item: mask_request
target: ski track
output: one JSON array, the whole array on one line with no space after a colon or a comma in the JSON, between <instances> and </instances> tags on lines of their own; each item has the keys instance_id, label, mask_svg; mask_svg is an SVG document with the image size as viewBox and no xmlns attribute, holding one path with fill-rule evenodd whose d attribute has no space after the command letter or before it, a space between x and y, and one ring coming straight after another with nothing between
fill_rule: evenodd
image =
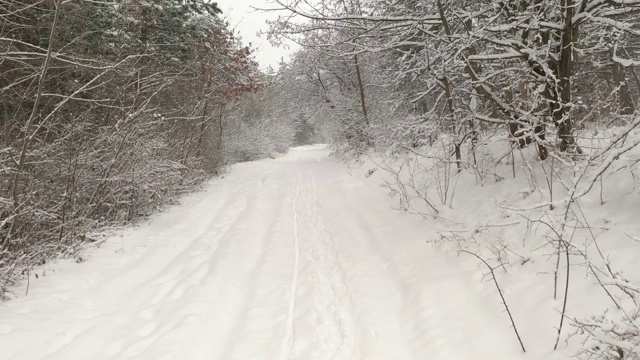
<instances>
[{"instance_id":1,"label":"ski track","mask_svg":"<svg viewBox=\"0 0 640 360\"><path fill-rule=\"evenodd\" d=\"M226 178L213 181L206 191L190 196L180 205L152 218L149 222L110 239L83 264L48 264L46 277L31 278L30 294L0 305L0 356L4 359L355 359L485 359L504 358L501 353L519 353L508 326L484 329L483 324L505 320L495 297L488 300L472 268L424 244L429 230L418 220L391 210L383 191L350 176L322 145L294 149L285 157L234 166Z\"/></svg>"}]
</instances>

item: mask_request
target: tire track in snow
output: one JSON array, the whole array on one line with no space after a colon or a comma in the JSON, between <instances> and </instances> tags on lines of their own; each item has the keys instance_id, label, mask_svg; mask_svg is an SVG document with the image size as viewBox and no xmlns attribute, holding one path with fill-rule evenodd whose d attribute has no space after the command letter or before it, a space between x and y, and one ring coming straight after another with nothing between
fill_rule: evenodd
<instances>
[{"instance_id":1,"label":"tire track in snow","mask_svg":"<svg viewBox=\"0 0 640 360\"><path fill-rule=\"evenodd\" d=\"M300 194L301 176L298 172L298 181L296 187L296 193L292 204L293 216L294 253L294 260L293 271L290 294L289 295L289 304L287 316L286 328L283 340L281 346L280 354L278 358L282 360L288 359L289 355L293 349L294 341L294 316L296 304L296 296L299 272L299 258L300 254L299 245L298 220L298 202Z\"/></svg>"},{"instance_id":2,"label":"tire track in snow","mask_svg":"<svg viewBox=\"0 0 640 360\"><path fill-rule=\"evenodd\" d=\"M274 270L274 264L278 270L282 263L270 261L278 247L283 230L288 234L292 226L286 221L291 219L283 214L292 201L292 197L282 196L280 191L268 194L269 199L277 201L277 205L263 206L271 202L264 199L256 199L259 203L252 215L244 220L256 225L242 232L241 242L245 243L244 247L238 248L234 251L235 255L228 257L229 262L224 268L231 271L236 283L230 290L238 291L238 283L245 290L241 298L234 300L232 306L227 309L227 314L231 313L235 314L231 325L225 331L226 346L211 358L218 359L252 359L259 358L257 354L274 353L278 351L282 336L273 337L273 331L265 331L265 324L267 329L273 329L273 321L270 317L276 309L286 308L287 304L281 307L283 300L288 298L286 286L289 282L286 276L282 281L283 287L282 298L273 298L275 289L280 289L278 281L273 282ZM246 343L257 345L273 344L270 350L263 348L257 351ZM230 289L219 291L224 296ZM243 264L243 269L239 268L236 264ZM269 317L269 321L264 321L265 317ZM247 242L251 238L253 242Z\"/></svg>"},{"instance_id":3,"label":"tire track in snow","mask_svg":"<svg viewBox=\"0 0 640 360\"><path fill-rule=\"evenodd\" d=\"M136 324L135 336L129 338L117 347L110 349L111 353L120 357L144 357L155 358L155 354L151 355L146 352L161 343L175 331L180 328L195 327L194 311L201 308L199 318L207 318L209 315L202 304L209 296L202 292L204 283L211 274L211 268L217 263L211 259L219 249L228 241L225 235L242 221L251 209L249 199L254 196L257 190L254 182L246 182L237 187L233 193L213 211L212 215L204 224L191 224L201 228L191 235L188 229L180 226L166 230L164 236L184 232L188 234L188 244L176 254L159 272L156 268L156 275L148 280L149 287L143 292L149 294L144 297L137 296L134 300L137 305L131 308L145 308L145 311L137 315L141 324ZM123 324L123 327L131 327L131 324ZM170 308L180 308L177 312ZM133 313L129 316L134 317Z\"/></svg>"},{"instance_id":4,"label":"tire track in snow","mask_svg":"<svg viewBox=\"0 0 640 360\"><path fill-rule=\"evenodd\" d=\"M113 358L138 357L158 358L146 354L156 347L161 347L166 337L187 324L191 315L182 311L183 305L192 301L193 290L198 288L198 282L208 271L210 263L206 254L211 253L217 245L218 234L224 233L241 219L247 208L247 199L251 197L253 181L244 181L231 187L221 200L219 191L210 191L201 199L190 204L185 212L168 217L165 213L153 221L153 226L137 230L138 246L143 251L138 251L134 248L125 252L127 256L107 264L94 275L80 301L64 298L55 306L62 306L64 302L74 303L66 306L73 309L80 316L61 310L46 320L66 325L58 325L66 329L52 341L48 341L42 350L48 354L47 358L65 359L80 358L72 355L82 344L91 343L104 357ZM120 279L135 277L135 281L128 280L103 283L103 273L121 273ZM117 341L106 344L98 342L105 333L128 334ZM198 218L197 213L212 211L211 218ZM93 293L98 292L109 295L96 298ZM40 355L26 358L46 358ZM125 237L122 241L127 244L129 238Z\"/></svg>"}]
</instances>

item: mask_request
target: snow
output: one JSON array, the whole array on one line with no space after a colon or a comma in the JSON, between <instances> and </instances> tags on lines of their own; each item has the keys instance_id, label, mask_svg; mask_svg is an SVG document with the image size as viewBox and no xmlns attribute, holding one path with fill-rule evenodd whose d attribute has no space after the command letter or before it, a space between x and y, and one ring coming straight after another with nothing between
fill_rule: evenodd
<instances>
[{"instance_id":1,"label":"snow","mask_svg":"<svg viewBox=\"0 0 640 360\"><path fill-rule=\"evenodd\" d=\"M445 208L442 218L428 220L392 209L393 201L381 184L384 172L371 170L370 161L350 171L322 145L293 148L287 156L236 165L221 179L212 180L203 191L184 198L181 204L151 218L148 222L112 235L98 248L86 250L83 262L61 261L48 264L30 273L28 296L25 282L13 289L20 296L0 305L0 345L3 359L478 359L565 359L573 350L564 348L564 336L559 351L553 352L560 302L549 298L550 285L546 262L532 258L519 266L534 276L523 277L521 272L500 273L498 279L528 353L523 353L487 269L472 256L457 253L450 242L437 242L446 231L458 231L463 236L498 231L510 237L513 225L525 222L495 210L500 201L492 198L498 183L479 188L462 180L456 191L455 210ZM580 297L594 295L572 283L570 307L580 309ZM632 263L635 255L619 251L612 254L622 263ZM522 190L516 182L512 199L526 198L516 192ZM620 229L636 235L629 227Z\"/></svg>"},{"instance_id":2,"label":"snow","mask_svg":"<svg viewBox=\"0 0 640 360\"><path fill-rule=\"evenodd\" d=\"M612 58L614 62L618 63L624 67L634 66L638 66L640 65L640 61L635 61L631 59L627 59L621 58L616 55L617 49L617 43L614 47L613 58Z\"/></svg>"},{"instance_id":3,"label":"snow","mask_svg":"<svg viewBox=\"0 0 640 360\"><path fill-rule=\"evenodd\" d=\"M486 299L472 268L425 246L425 223L392 210L382 191L350 176L324 147L297 148L283 158L238 165L223 179L212 182L206 192L186 198L182 204L141 226L109 239L83 263L59 262L41 268L39 278L31 277L29 295L4 303L1 309L0 346L6 359L102 359L119 358L172 359L358 359L422 358L427 353L434 359L462 358L484 354L488 358L511 353L510 358L519 358L519 351L495 299Z\"/></svg>"},{"instance_id":4,"label":"snow","mask_svg":"<svg viewBox=\"0 0 640 360\"><path fill-rule=\"evenodd\" d=\"M552 161L538 161L535 146L516 151L513 158L501 154L509 154L510 142L502 135L495 135L477 146L478 163L474 165L470 153L466 169L460 175L456 171L446 137L439 138L433 145L410 149L397 149L384 155L374 155L359 165L361 173L372 166L382 166L384 171L376 171L374 176L386 178L392 191L399 195L403 186L409 195L396 196L396 205L414 213L424 214L426 222L434 224L434 229L427 236L431 241L450 248L449 255L465 249L478 254L496 269L497 277L530 357L544 359L551 358L551 354L531 353L553 347L561 317L566 286L568 289L564 325L560 335L559 350L553 356L574 358L579 351L607 352L594 335L589 340L584 328L589 326L588 332L599 332L598 325L605 321L619 325L626 324L629 329L638 329L636 290L624 292L627 283L636 284L640 282L640 265L637 261L639 245L634 239L640 233L637 212L640 201L637 172L639 149L637 145L638 133L632 120L627 126L608 129L580 131L579 144L586 152L574 167L561 164L562 159L554 157ZM555 230L570 244L570 280L567 286L567 256L557 257L557 236ZM617 157L602 156L604 150L625 135L627 140L610 152L628 152ZM426 194L439 211L435 218L422 198ZM580 198L574 197L567 210L568 196L576 190ZM489 274L484 280L489 288L492 279ZM591 192L586 192L592 181L596 183ZM598 358L582 354L581 359ZM404 184L396 185L397 178L401 178ZM629 342L637 344L637 336Z\"/></svg>"}]
</instances>

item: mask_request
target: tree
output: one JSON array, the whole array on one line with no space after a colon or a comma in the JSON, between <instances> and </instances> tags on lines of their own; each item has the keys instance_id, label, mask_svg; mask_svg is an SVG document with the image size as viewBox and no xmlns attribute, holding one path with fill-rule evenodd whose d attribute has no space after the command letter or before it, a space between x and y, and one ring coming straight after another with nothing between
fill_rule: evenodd
<instances>
[{"instance_id":1,"label":"tree","mask_svg":"<svg viewBox=\"0 0 640 360\"><path fill-rule=\"evenodd\" d=\"M55 256L88 239L92 229L108 224L127 222L148 214L217 171L226 163L218 136L213 136L213 124L221 124L223 107L245 93L261 88L261 79L251 52L218 16L219 10L215 3L196 0L113 1L84 3L68 2L25 2L2 0L0 4L0 125L2 129L0 152L0 262L0 293L5 280L27 266L50 256Z\"/></svg>"},{"instance_id":2,"label":"tree","mask_svg":"<svg viewBox=\"0 0 640 360\"><path fill-rule=\"evenodd\" d=\"M397 64L388 63L387 74L396 74L389 78L397 89L415 89L410 83L426 87L410 100L425 110L446 111L448 132L455 133L459 140L476 139L474 121L509 125L513 139L521 144L537 142L541 158L545 158L549 148L565 151L575 149L573 113L577 110L572 96L574 79L579 76L577 64L599 55L604 50L602 44L589 45L594 37L603 37L605 33L618 32L633 34L634 14L640 11L640 4L636 1L581 1L569 0L501 1L497 3L489 1L398 1L390 3L383 1L358 1L346 2L322 1L312 8L298 2L278 0L279 9L309 21L296 23L291 16L283 16L272 30L280 35L292 37L303 44L309 33L332 33L334 37L327 36L323 46L339 52L344 58L363 53L396 53ZM557 145L550 142L545 129L550 124L557 126ZM523 80L514 86L510 80L515 77ZM472 112L468 107L472 102L477 105ZM439 106L437 99L446 99ZM393 62L393 54L388 57Z\"/></svg>"}]
</instances>

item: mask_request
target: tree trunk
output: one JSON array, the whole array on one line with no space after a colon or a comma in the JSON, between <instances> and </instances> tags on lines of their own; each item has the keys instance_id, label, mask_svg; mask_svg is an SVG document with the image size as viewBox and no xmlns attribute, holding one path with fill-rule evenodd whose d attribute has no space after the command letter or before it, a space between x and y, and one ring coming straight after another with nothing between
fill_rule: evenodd
<instances>
[{"instance_id":1,"label":"tree trunk","mask_svg":"<svg viewBox=\"0 0 640 360\"><path fill-rule=\"evenodd\" d=\"M360 100L363 114L365 123L368 128L369 126L369 122L367 109L365 97L365 93L364 86L362 81L361 72L357 55L354 55L354 60L357 78L359 90Z\"/></svg>"},{"instance_id":2,"label":"tree trunk","mask_svg":"<svg viewBox=\"0 0 640 360\"><path fill-rule=\"evenodd\" d=\"M625 115L629 115L633 114L635 110L631 97L626 75L625 68L620 64L614 61L613 66L613 77L614 85L619 88L618 92L620 109L620 114Z\"/></svg>"},{"instance_id":3,"label":"tree trunk","mask_svg":"<svg viewBox=\"0 0 640 360\"><path fill-rule=\"evenodd\" d=\"M569 105L571 102L571 79L573 63L573 49L574 33L577 31L572 23L575 8L573 0L561 0L561 5L565 9L564 28L562 34L562 41L557 71L558 81L558 90L555 97L556 102L553 114L554 121L558 129L558 135L560 142L559 147L561 151L565 151L575 142L572 136L573 130L573 122L569 113Z\"/></svg>"},{"instance_id":4,"label":"tree trunk","mask_svg":"<svg viewBox=\"0 0 640 360\"><path fill-rule=\"evenodd\" d=\"M459 135L456 129L455 112L454 103L450 86L450 82L445 76L442 80L447 100L447 110L449 111L451 124L451 130L453 135ZM454 147L454 151L458 173L462 172L461 149L461 143L459 139L454 139L453 143Z\"/></svg>"}]
</instances>

